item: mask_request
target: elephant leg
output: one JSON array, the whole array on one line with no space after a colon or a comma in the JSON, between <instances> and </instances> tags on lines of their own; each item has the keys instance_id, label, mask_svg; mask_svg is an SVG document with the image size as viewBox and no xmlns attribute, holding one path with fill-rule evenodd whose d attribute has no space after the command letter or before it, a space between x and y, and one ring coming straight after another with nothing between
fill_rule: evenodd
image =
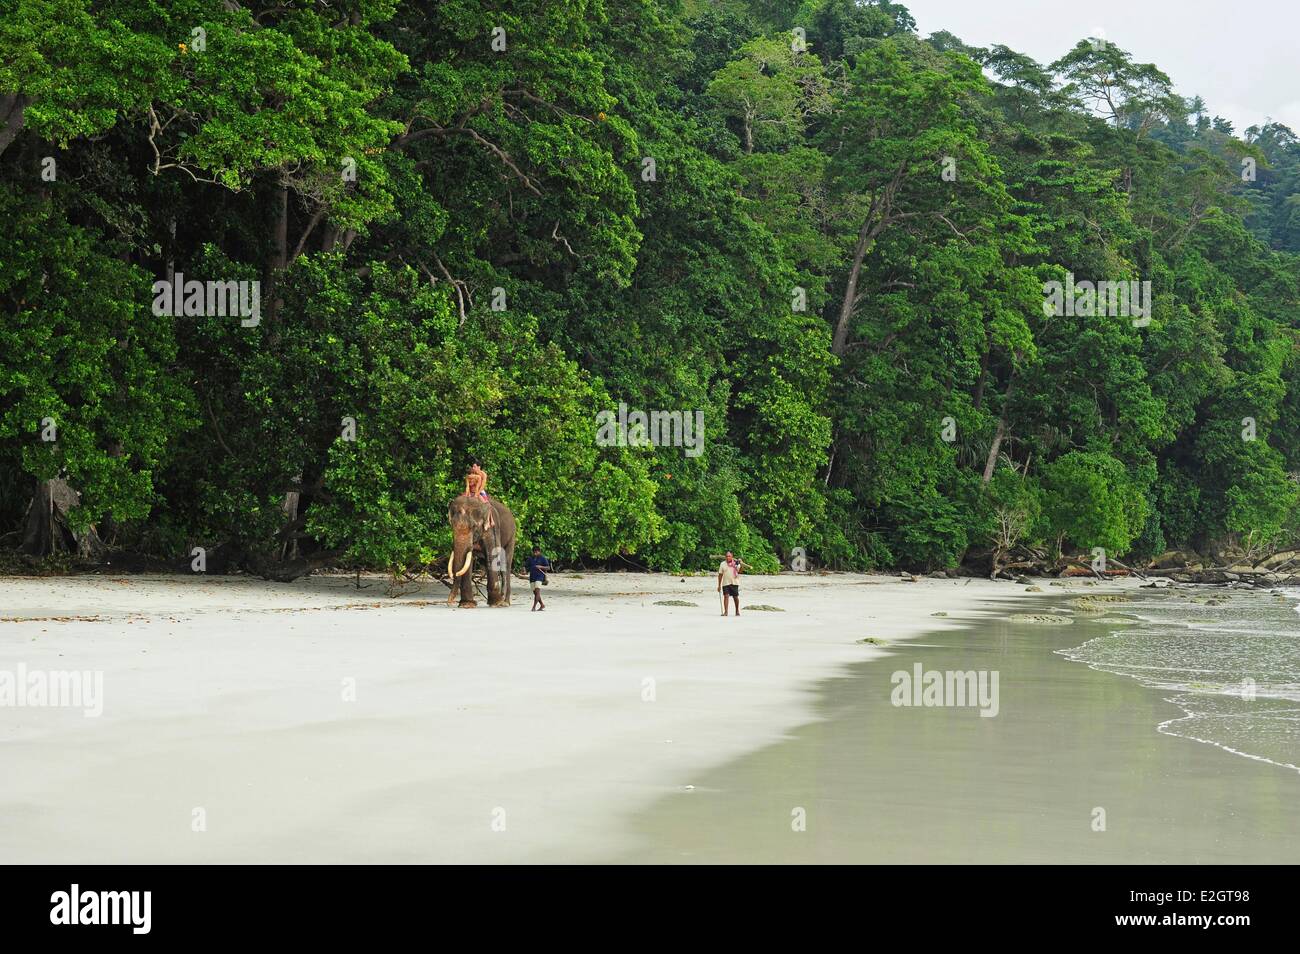
<instances>
[{"instance_id":1,"label":"elephant leg","mask_svg":"<svg viewBox=\"0 0 1300 954\"><path fill-rule=\"evenodd\" d=\"M512 543L508 549L507 554L505 578L505 606L511 606L513 558L513 553L514 547Z\"/></svg>"},{"instance_id":2,"label":"elephant leg","mask_svg":"<svg viewBox=\"0 0 1300 954\"><path fill-rule=\"evenodd\" d=\"M473 608L477 606L473 586L473 570L472 549L470 565L466 573L459 578L460 594L460 599L459 606L462 608Z\"/></svg>"},{"instance_id":3,"label":"elephant leg","mask_svg":"<svg viewBox=\"0 0 1300 954\"><path fill-rule=\"evenodd\" d=\"M486 585L488 597L488 606L496 606L499 601L499 572L496 567L497 559L495 552L489 550L491 554L485 562L486 572Z\"/></svg>"},{"instance_id":4,"label":"elephant leg","mask_svg":"<svg viewBox=\"0 0 1300 954\"><path fill-rule=\"evenodd\" d=\"M489 531L489 536L485 543L485 550L491 555L487 558L489 606L495 606L505 605L505 595L508 582L508 566L504 549L500 545L499 536L495 530Z\"/></svg>"}]
</instances>

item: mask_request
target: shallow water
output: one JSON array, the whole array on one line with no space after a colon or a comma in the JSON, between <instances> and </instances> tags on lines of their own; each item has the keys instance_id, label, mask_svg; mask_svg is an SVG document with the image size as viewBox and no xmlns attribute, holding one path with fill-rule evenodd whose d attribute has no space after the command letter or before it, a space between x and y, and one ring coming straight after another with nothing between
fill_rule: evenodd
<instances>
[{"instance_id":1,"label":"shallow water","mask_svg":"<svg viewBox=\"0 0 1300 954\"><path fill-rule=\"evenodd\" d=\"M1076 615L1072 625L1039 625L990 619L891 646L891 656L857 664L846 677L823 682L817 689L819 719L779 742L690 780L694 787L667 795L627 821L640 847L614 860L630 862L832 862L1293 863L1300 859L1300 774L1285 765L1297 762L1294 713L1296 615L1290 604L1263 593L1233 595L1225 607L1212 607L1164 594L1106 608L1110 621L1122 613L1137 617L1130 625ZM997 715L983 718L977 706L899 706L895 673L912 674L918 662L924 672L979 671L998 674ZM1071 595L1043 601L1042 612L1072 612ZM1255 700L1240 698L1241 678L1256 679ZM1217 744L1192 741L1204 734Z\"/></svg>"},{"instance_id":2,"label":"shallow water","mask_svg":"<svg viewBox=\"0 0 1300 954\"><path fill-rule=\"evenodd\" d=\"M1289 597L1258 592L1221 590L1211 594L1195 593L1192 598L1146 597L1116 608L1139 617L1140 625L1121 627L1061 653L1068 658L1114 673L1129 676L1161 691L1184 712L1160 725L1160 732L1212 744L1239 755L1300 773L1300 616L1296 613L1298 594Z\"/></svg>"}]
</instances>

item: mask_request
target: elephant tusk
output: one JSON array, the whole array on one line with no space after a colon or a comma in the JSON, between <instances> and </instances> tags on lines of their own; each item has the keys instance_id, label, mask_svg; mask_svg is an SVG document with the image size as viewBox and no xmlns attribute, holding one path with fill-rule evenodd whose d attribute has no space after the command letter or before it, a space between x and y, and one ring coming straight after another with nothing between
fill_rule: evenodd
<instances>
[{"instance_id":1,"label":"elephant tusk","mask_svg":"<svg viewBox=\"0 0 1300 954\"><path fill-rule=\"evenodd\" d=\"M447 574L449 578L453 576L454 569L453 571L454 552L449 554L448 562L447 567Z\"/></svg>"},{"instance_id":2,"label":"elephant tusk","mask_svg":"<svg viewBox=\"0 0 1300 954\"><path fill-rule=\"evenodd\" d=\"M457 577L463 576L470 568L473 556L473 549L467 551L463 567L454 575Z\"/></svg>"}]
</instances>

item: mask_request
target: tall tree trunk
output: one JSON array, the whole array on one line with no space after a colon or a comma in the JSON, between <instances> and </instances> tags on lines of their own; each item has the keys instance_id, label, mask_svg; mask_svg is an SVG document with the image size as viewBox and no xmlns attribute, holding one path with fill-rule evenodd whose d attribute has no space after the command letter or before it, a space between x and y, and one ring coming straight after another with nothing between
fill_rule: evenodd
<instances>
[{"instance_id":1,"label":"tall tree trunk","mask_svg":"<svg viewBox=\"0 0 1300 954\"><path fill-rule=\"evenodd\" d=\"M1015 385L1015 372L1013 367L1006 391L1003 399L1002 408L983 474L982 483L986 485L990 481L995 468L1001 444L1005 436L1007 415Z\"/></svg>"},{"instance_id":2,"label":"tall tree trunk","mask_svg":"<svg viewBox=\"0 0 1300 954\"><path fill-rule=\"evenodd\" d=\"M168 245L166 251L165 273L168 286L173 283L175 272L175 257L177 221L175 215L171 215L168 221Z\"/></svg>"},{"instance_id":3,"label":"tall tree trunk","mask_svg":"<svg viewBox=\"0 0 1300 954\"><path fill-rule=\"evenodd\" d=\"M93 525L82 532L74 531L67 514L79 505L80 495L62 477L49 480L37 481L32 501L25 520L21 550L32 556L42 557L57 553L73 552L85 560L97 560L102 557L105 547Z\"/></svg>"},{"instance_id":4,"label":"tall tree trunk","mask_svg":"<svg viewBox=\"0 0 1300 954\"><path fill-rule=\"evenodd\" d=\"M986 348L981 360L981 367L980 372L974 392L972 400L973 408L978 411L982 406L983 398L988 374L991 350L986 342Z\"/></svg>"},{"instance_id":5,"label":"tall tree trunk","mask_svg":"<svg viewBox=\"0 0 1300 954\"><path fill-rule=\"evenodd\" d=\"M326 212L326 207L322 205L316 209L305 228L293 251L286 259L286 265L295 260L304 252L308 240Z\"/></svg>"},{"instance_id":6,"label":"tall tree trunk","mask_svg":"<svg viewBox=\"0 0 1300 954\"><path fill-rule=\"evenodd\" d=\"M278 183L273 190L271 207L272 243L267 255L265 274L265 293L263 297L263 308L272 323L277 318L280 298L279 291L280 274L286 268L288 261L288 186Z\"/></svg>"},{"instance_id":7,"label":"tall tree trunk","mask_svg":"<svg viewBox=\"0 0 1300 954\"><path fill-rule=\"evenodd\" d=\"M25 109L29 101L25 95L19 94L6 94L0 97L0 153L1 155L16 138L23 128L25 123Z\"/></svg>"},{"instance_id":8,"label":"tall tree trunk","mask_svg":"<svg viewBox=\"0 0 1300 954\"><path fill-rule=\"evenodd\" d=\"M864 260L871 248L878 233L879 224L874 214L875 200L862 224L857 241L842 303L833 336L832 351L837 356L842 355L847 344L849 329L857 295L857 289Z\"/></svg>"},{"instance_id":9,"label":"tall tree trunk","mask_svg":"<svg viewBox=\"0 0 1300 954\"><path fill-rule=\"evenodd\" d=\"M279 271L285 269L288 263L288 186L283 184L278 186L275 198L275 221L273 257L272 266Z\"/></svg>"},{"instance_id":10,"label":"tall tree trunk","mask_svg":"<svg viewBox=\"0 0 1300 954\"><path fill-rule=\"evenodd\" d=\"M282 502L282 509L289 524L294 524L298 520L301 494L299 491L287 491ZM282 561L299 557L298 536L294 534L286 539L282 545L280 557ZM296 478L299 484L302 480L301 473Z\"/></svg>"}]
</instances>

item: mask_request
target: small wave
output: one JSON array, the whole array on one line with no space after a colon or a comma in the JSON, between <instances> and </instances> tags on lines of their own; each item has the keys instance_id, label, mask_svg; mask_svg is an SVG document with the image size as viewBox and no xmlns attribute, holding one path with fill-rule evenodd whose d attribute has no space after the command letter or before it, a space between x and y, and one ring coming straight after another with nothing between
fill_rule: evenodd
<instances>
[{"instance_id":1,"label":"small wave","mask_svg":"<svg viewBox=\"0 0 1300 954\"><path fill-rule=\"evenodd\" d=\"M1112 631L1056 653L1097 670L1130 677L1149 687L1173 694L1167 699L1184 710L1184 715L1157 725L1160 733L1214 745L1230 753L1300 772L1300 630L1296 630L1291 601L1234 599L1227 605L1208 606L1181 598L1134 602L1125 607L1140 616L1143 623Z\"/></svg>"}]
</instances>

